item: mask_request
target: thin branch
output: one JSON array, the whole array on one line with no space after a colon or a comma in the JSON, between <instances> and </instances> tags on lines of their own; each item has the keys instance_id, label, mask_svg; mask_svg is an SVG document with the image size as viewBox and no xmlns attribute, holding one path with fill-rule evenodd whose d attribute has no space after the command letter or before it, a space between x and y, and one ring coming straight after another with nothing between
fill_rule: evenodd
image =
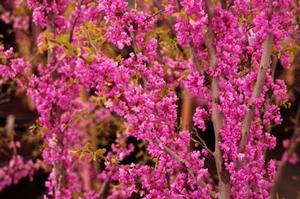
<instances>
[{"instance_id":1,"label":"thin branch","mask_svg":"<svg viewBox=\"0 0 300 199\"><path fill-rule=\"evenodd\" d=\"M219 198L222 199L230 199L230 191L229 174L224 165L223 161L222 152L220 146L221 140L220 135L220 131L223 126L223 116L218 107L219 97L219 78L215 76L212 80L211 84L212 104L212 120L214 129L215 137L215 147L214 156L219 182L219 193L220 191ZM214 6L211 0L206 0L206 6L208 17L208 28L205 40L205 43L208 50L210 67L215 68L217 67L217 57L216 50L214 45L214 41L215 37L212 27L212 21L215 14Z\"/></svg>"},{"instance_id":2,"label":"thin branch","mask_svg":"<svg viewBox=\"0 0 300 199\"><path fill-rule=\"evenodd\" d=\"M162 9L150 16L146 18L143 22L146 22L152 18L160 14L166 10L164 8Z\"/></svg>"},{"instance_id":3,"label":"thin branch","mask_svg":"<svg viewBox=\"0 0 300 199\"><path fill-rule=\"evenodd\" d=\"M192 169L186 166L185 164L185 160L183 159L178 155L170 148L166 146L161 146L161 142L158 138L154 139L154 143L158 145L161 149L172 157L178 162L182 164L188 171L190 174L194 179L198 185L204 188L207 185L202 181L198 182L196 175L196 172ZM209 193L213 198L217 198L217 193L211 190L208 190Z\"/></svg>"},{"instance_id":4,"label":"thin branch","mask_svg":"<svg viewBox=\"0 0 300 199\"><path fill-rule=\"evenodd\" d=\"M108 185L109 180L105 180L102 184L99 192L99 197L100 199L104 198L103 194L104 194L106 189Z\"/></svg>"},{"instance_id":5,"label":"thin branch","mask_svg":"<svg viewBox=\"0 0 300 199\"><path fill-rule=\"evenodd\" d=\"M278 58L277 55L273 55L272 58L272 74L271 72L272 76L273 80L275 77L276 67L278 62Z\"/></svg>"},{"instance_id":6,"label":"thin branch","mask_svg":"<svg viewBox=\"0 0 300 199\"><path fill-rule=\"evenodd\" d=\"M272 54L272 49L274 41L273 42L273 37L272 33L269 33L263 45L263 50L257 79L254 88L252 95L249 102L249 108L248 112L247 112L242 124L242 136L240 144L240 151L243 152L248 141L250 128L251 127L251 123L253 119L254 110L254 106L253 104L256 98L260 95L265 79L267 73L271 58ZM273 0L270 0L269 3L268 17L268 21L270 21L272 16L273 8L272 4Z\"/></svg>"},{"instance_id":7,"label":"thin branch","mask_svg":"<svg viewBox=\"0 0 300 199\"><path fill-rule=\"evenodd\" d=\"M80 0L78 5L77 8L78 9L79 9L78 13L77 14L71 27L69 39L70 44L73 40L73 36L75 27L80 14L80 10L81 11L80 8L83 2L83 0Z\"/></svg>"},{"instance_id":8,"label":"thin branch","mask_svg":"<svg viewBox=\"0 0 300 199\"><path fill-rule=\"evenodd\" d=\"M183 159L174 152L173 150L166 146L163 146L161 147L161 141L157 138L154 140L154 143L158 145L160 147L162 148L162 150L169 154L171 156L178 162L183 164L185 163L184 159Z\"/></svg>"},{"instance_id":9,"label":"thin branch","mask_svg":"<svg viewBox=\"0 0 300 199\"><path fill-rule=\"evenodd\" d=\"M189 44L189 50L190 50L193 62L197 70L203 75L204 75L204 72L202 67L201 66L197 57L195 49L195 45L194 45L193 41L190 41ZM181 3L180 5L180 0L176 0L177 4L178 11L179 10L183 9L182 8ZM189 17L188 16L186 17L189 22Z\"/></svg>"},{"instance_id":10,"label":"thin branch","mask_svg":"<svg viewBox=\"0 0 300 199\"><path fill-rule=\"evenodd\" d=\"M98 50L96 46L93 44L91 35L90 34L88 30L84 29L84 30L88 37L89 43L92 47L95 53L96 55L98 51Z\"/></svg>"},{"instance_id":11,"label":"thin branch","mask_svg":"<svg viewBox=\"0 0 300 199\"><path fill-rule=\"evenodd\" d=\"M193 62L196 67L196 68L203 76L204 72L203 69L200 65L199 61L196 55L195 50L194 44L191 40L189 43L189 47L190 49Z\"/></svg>"},{"instance_id":12,"label":"thin branch","mask_svg":"<svg viewBox=\"0 0 300 199\"><path fill-rule=\"evenodd\" d=\"M200 141L203 147L212 155L214 154L208 147L203 139L199 136L197 136L197 137Z\"/></svg>"},{"instance_id":13,"label":"thin branch","mask_svg":"<svg viewBox=\"0 0 300 199\"><path fill-rule=\"evenodd\" d=\"M130 36L132 41L132 47L136 56L137 56L140 51L138 46L136 42L136 38L133 32L130 32Z\"/></svg>"},{"instance_id":14,"label":"thin branch","mask_svg":"<svg viewBox=\"0 0 300 199\"><path fill-rule=\"evenodd\" d=\"M51 50L48 49L47 54L47 64L49 64L52 58L53 54L51 51ZM50 32L54 32L54 27L53 27L49 25L47 27L47 31Z\"/></svg>"},{"instance_id":15,"label":"thin branch","mask_svg":"<svg viewBox=\"0 0 300 199\"><path fill-rule=\"evenodd\" d=\"M252 119L253 121L254 109L254 104L253 104L256 99L260 94L264 84L267 72L269 67L271 56L273 44L273 35L269 34L263 45L263 51L257 78L251 98L249 102L249 108L248 112L247 112L242 124L242 136L240 144L240 150L243 152L247 143L249 137L249 133L251 125Z\"/></svg>"},{"instance_id":16,"label":"thin branch","mask_svg":"<svg viewBox=\"0 0 300 199\"><path fill-rule=\"evenodd\" d=\"M191 139L195 142L198 143L205 149L209 152L211 156L214 156L213 150L212 152L206 144L205 140L202 139L197 133L197 129L193 129L196 131L192 131L190 132L200 140L197 140L193 138Z\"/></svg>"}]
</instances>

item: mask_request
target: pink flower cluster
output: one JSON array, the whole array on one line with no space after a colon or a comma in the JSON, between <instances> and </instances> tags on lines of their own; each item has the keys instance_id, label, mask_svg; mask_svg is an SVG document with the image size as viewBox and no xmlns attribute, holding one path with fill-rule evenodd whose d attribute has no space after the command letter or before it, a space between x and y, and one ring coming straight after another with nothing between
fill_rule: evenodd
<instances>
[{"instance_id":1,"label":"pink flower cluster","mask_svg":"<svg viewBox=\"0 0 300 199\"><path fill-rule=\"evenodd\" d=\"M8 165L0 168L0 191L9 186L16 184L23 178L28 177L32 180L33 180L33 176L34 172L40 169L40 162L33 163L30 159L29 161L25 161L22 157L18 155L14 155L9 162Z\"/></svg>"}]
</instances>

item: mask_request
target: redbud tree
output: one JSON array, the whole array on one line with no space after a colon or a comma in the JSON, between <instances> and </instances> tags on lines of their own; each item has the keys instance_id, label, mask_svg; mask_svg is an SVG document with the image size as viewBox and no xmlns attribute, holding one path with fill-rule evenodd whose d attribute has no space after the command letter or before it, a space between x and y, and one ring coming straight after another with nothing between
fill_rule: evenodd
<instances>
[{"instance_id":1,"label":"redbud tree","mask_svg":"<svg viewBox=\"0 0 300 199\"><path fill-rule=\"evenodd\" d=\"M0 190L18 182L21 178L33 176L35 171L42 168L51 172L45 184L48 190L44 197L60 199L99 198L183 198L258 199L276 197L276 189L284 163L296 161L295 149L299 141L299 135L295 135L286 145L287 151L280 161L267 159L265 153L276 146L276 138L271 132L272 127L281 123L280 107L289 104L285 82L274 77L275 68L279 61L286 70L293 60L291 51L298 27L299 2L290 0L81 0L15 0L3 2L8 6L2 8L1 19L13 27L20 45L14 49L0 46L0 74L3 81L13 81L33 102L39 116L28 131L36 131L43 145L39 159L23 159L18 153L21 143L13 139L13 117L8 117L6 127L8 148L13 151L12 157L0 171ZM210 148L203 136L207 133L213 133L214 143ZM209 125L214 129L208 132Z\"/></svg>"}]
</instances>

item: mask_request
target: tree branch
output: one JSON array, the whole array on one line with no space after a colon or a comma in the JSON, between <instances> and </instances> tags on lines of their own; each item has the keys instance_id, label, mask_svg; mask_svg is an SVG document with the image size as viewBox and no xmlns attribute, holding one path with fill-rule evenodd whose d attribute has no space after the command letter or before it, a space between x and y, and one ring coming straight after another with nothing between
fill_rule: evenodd
<instances>
[{"instance_id":1,"label":"tree branch","mask_svg":"<svg viewBox=\"0 0 300 199\"><path fill-rule=\"evenodd\" d=\"M215 147L214 156L219 182L219 199L230 199L230 191L229 174L224 165L223 161L222 152L220 148L221 139L220 136L220 131L223 126L223 116L218 107L219 95L219 78L215 76L212 80L211 86L212 102L212 120L214 129L215 137ZM206 5L208 17L208 29L205 40L205 43L208 50L210 67L215 68L217 67L217 57L216 50L214 45L214 41L215 37L212 27L212 21L215 14L214 6L211 0L206 0Z\"/></svg>"},{"instance_id":2,"label":"tree branch","mask_svg":"<svg viewBox=\"0 0 300 199\"><path fill-rule=\"evenodd\" d=\"M254 88L251 98L249 102L249 108L248 112L247 112L242 124L242 136L240 144L240 148L241 152L243 152L247 143L249 137L249 133L251 125L251 123L253 119L254 110L254 106L253 104L255 100L260 94L263 87L263 86L270 62L272 50L273 42L273 38L272 34L269 34L263 45L263 51L261 59L259 71L258 70L258 75Z\"/></svg>"}]
</instances>

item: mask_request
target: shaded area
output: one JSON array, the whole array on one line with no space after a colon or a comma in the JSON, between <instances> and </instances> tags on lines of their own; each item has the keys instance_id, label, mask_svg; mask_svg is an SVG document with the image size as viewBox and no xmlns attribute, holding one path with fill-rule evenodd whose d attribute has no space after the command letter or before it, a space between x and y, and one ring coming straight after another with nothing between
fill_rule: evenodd
<instances>
[{"instance_id":1,"label":"shaded area","mask_svg":"<svg viewBox=\"0 0 300 199\"><path fill-rule=\"evenodd\" d=\"M33 180L31 181L27 178L22 179L19 183L13 186L7 187L7 188L0 192L0 198L3 199L42 199L43 195L46 191L46 187L44 185L46 180L48 176L49 175L41 172L35 175Z\"/></svg>"}]
</instances>

